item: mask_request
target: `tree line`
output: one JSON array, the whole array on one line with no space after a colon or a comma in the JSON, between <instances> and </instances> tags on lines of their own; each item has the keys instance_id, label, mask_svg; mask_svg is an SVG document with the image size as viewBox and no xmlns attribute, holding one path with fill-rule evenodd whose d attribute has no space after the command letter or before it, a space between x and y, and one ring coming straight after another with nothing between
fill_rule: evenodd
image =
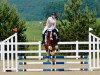
<instances>
[{"instance_id":1,"label":"tree line","mask_svg":"<svg viewBox=\"0 0 100 75\"><path fill-rule=\"evenodd\" d=\"M59 14L61 16L58 16L59 24L57 25L59 30L59 36L62 42L63 41L76 41L76 40L80 41L84 41L88 40L88 34L89 30L88 32L89 27L92 27L93 29L93 33L100 37L100 24L98 23L97 22L97 13L96 9L90 10L88 6L87 5L83 7L82 7L84 4L84 0L67 0L69 1L65 0L67 1L63 4L64 7L62 11L58 11L58 12L62 12L63 13ZM1 34L0 41L1 41L8 37L14 33L16 33L12 30L17 29L18 37L18 41L24 41L22 42L26 41L26 38L24 32L26 31L25 22L19 14L14 5L10 5L7 0L0 0L0 36ZM49 12L46 16L50 14L50 10ZM49 5L47 8L50 7ZM57 11L56 8L55 10ZM58 4L60 4L59 2ZM51 6L53 6L52 4Z\"/></svg>"},{"instance_id":2,"label":"tree line","mask_svg":"<svg viewBox=\"0 0 100 75\"><path fill-rule=\"evenodd\" d=\"M20 18L19 14L14 5L10 5L7 0L0 0L0 41L2 41L7 38L13 34L17 32L18 34L18 39L19 43L21 41L26 41L26 38L24 33L26 30L25 24L25 20L21 17Z\"/></svg>"},{"instance_id":3,"label":"tree line","mask_svg":"<svg viewBox=\"0 0 100 75\"><path fill-rule=\"evenodd\" d=\"M92 10L90 10L88 6L86 6L83 8L81 8L83 4L83 0L70 0L68 1L64 4L64 13L63 11L64 18L63 16L61 17L60 15L59 19L60 23L58 24L59 34L60 34L59 36L62 42L63 41L77 41L75 40L82 41L87 41L88 39L89 31L89 27L93 28L92 34L93 33L100 37L100 24L97 23L97 14L96 9Z\"/></svg>"},{"instance_id":4,"label":"tree line","mask_svg":"<svg viewBox=\"0 0 100 75\"><path fill-rule=\"evenodd\" d=\"M16 6L18 10L22 17L23 17L27 20L44 20L49 16L52 11L54 11L58 13L59 15L63 12L64 8L63 10L64 4L65 2L69 0L41 0L43 1L39 0L26 0L28 1L24 0L18 0L20 1L16 0L8 0L12 5L14 3ZM83 5L81 5L81 9L82 9L86 6L88 6L90 10L96 9L97 13L97 17L100 17L100 13L99 15L100 11L100 4L99 6L100 2L99 0L83 0Z\"/></svg>"}]
</instances>

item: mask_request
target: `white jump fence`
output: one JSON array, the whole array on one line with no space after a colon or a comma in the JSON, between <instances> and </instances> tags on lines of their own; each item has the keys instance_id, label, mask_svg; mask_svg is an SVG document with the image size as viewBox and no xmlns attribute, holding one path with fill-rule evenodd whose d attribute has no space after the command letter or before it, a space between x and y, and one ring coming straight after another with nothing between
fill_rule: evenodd
<instances>
[{"instance_id":1,"label":"white jump fence","mask_svg":"<svg viewBox=\"0 0 100 75\"><path fill-rule=\"evenodd\" d=\"M77 46L75 48L77 49L73 50L61 50L60 48L60 53L75 53L75 55L76 53L75 58L78 59L77 57L78 57L80 52L84 52L82 53L87 52L89 52L89 50L79 50L79 45L83 44L82 45L84 44L85 46L87 44L88 46L89 42L82 42L78 41L74 41L72 42L60 42L57 44L62 45L72 45L73 44ZM46 53L46 51L41 49L41 41L37 42L18 42L16 43L17 46L21 45L25 45L23 46L28 45L37 45L38 47L38 49L36 50L26 50L28 51L24 50L19 50L16 52L21 53L38 53L38 56L35 56L40 59L39 57L41 57L42 53ZM3 53L3 50L1 49L0 53L1 57L1 61L2 60L3 56L2 57ZM10 43L8 44L15 44L15 43L8 42ZM6 42L5 42L6 44L8 43ZM4 41L3 40L3 42L4 42Z\"/></svg>"},{"instance_id":2,"label":"white jump fence","mask_svg":"<svg viewBox=\"0 0 100 75\"><path fill-rule=\"evenodd\" d=\"M42 53L46 53L44 49L43 51L41 47L41 43L40 41L38 42L18 42L17 39L17 33L15 33L15 34L5 40L1 42L0 46L1 48L0 47L1 52L0 50L1 56L1 60L3 60L3 71L5 72L7 70L15 70L17 73L18 69L18 54L21 53L38 53L38 56L33 56L33 58L36 58L41 59L42 57ZM57 44L62 45L66 45L70 44L69 45L73 44L77 47L76 48L75 50L60 50L59 54L60 53L74 53L72 52L76 53L76 56L71 56L73 59L73 57L78 59L79 57L79 53L81 52L85 52L89 53L89 61L88 59L89 67L88 66L89 70L100 69L100 47L99 49L100 45L100 38L99 38L91 33L89 33L89 41L87 42L81 42L77 41L73 42L60 42ZM22 51L20 50L19 52L18 47L20 45L25 45L23 46L28 45L37 45L38 47L38 49L37 50L33 50L29 51L30 50L26 51ZM87 50L79 50L79 45L83 44L82 45L84 44L85 46L86 44L89 45L89 49ZM14 57L15 55L15 59Z\"/></svg>"}]
</instances>

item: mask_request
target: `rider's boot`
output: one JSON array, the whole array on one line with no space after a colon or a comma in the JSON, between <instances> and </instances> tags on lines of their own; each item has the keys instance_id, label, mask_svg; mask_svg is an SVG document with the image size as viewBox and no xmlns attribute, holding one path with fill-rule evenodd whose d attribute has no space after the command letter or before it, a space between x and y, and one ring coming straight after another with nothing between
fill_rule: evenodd
<instances>
[{"instance_id":1,"label":"rider's boot","mask_svg":"<svg viewBox=\"0 0 100 75\"><path fill-rule=\"evenodd\" d=\"M59 41L59 32L55 29L54 28L54 32L56 32L57 36L57 41Z\"/></svg>"},{"instance_id":2,"label":"rider's boot","mask_svg":"<svg viewBox=\"0 0 100 75\"><path fill-rule=\"evenodd\" d=\"M42 34L42 44L46 43L45 42L45 34Z\"/></svg>"},{"instance_id":3,"label":"rider's boot","mask_svg":"<svg viewBox=\"0 0 100 75\"><path fill-rule=\"evenodd\" d=\"M57 38L58 36L57 41L59 41L59 32L57 32Z\"/></svg>"}]
</instances>

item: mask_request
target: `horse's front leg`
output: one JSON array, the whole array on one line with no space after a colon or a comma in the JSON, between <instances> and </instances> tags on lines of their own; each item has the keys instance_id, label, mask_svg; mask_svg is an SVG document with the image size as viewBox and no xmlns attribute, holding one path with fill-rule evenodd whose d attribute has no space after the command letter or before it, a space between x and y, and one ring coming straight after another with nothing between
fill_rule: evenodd
<instances>
[{"instance_id":1,"label":"horse's front leg","mask_svg":"<svg viewBox=\"0 0 100 75\"><path fill-rule=\"evenodd\" d=\"M56 54L57 53L60 51L58 45L55 45Z\"/></svg>"},{"instance_id":2,"label":"horse's front leg","mask_svg":"<svg viewBox=\"0 0 100 75\"><path fill-rule=\"evenodd\" d=\"M48 47L49 46L45 45L46 52L46 56L50 56L50 52L48 51ZM49 62L49 59L51 58L46 58L46 61Z\"/></svg>"},{"instance_id":3,"label":"horse's front leg","mask_svg":"<svg viewBox=\"0 0 100 75\"><path fill-rule=\"evenodd\" d=\"M47 56L51 56L49 51L46 51L46 54ZM50 60L50 58L46 58L46 61L49 62Z\"/></svg>"},{"instance_id":4,"label":"horse's front leg","mask_svg":"<svg viewBox=\"0 0 100 75\"><path fill-rule=\"evenodd\" d=\"M53 65L55 65L55 54L53 54L52 56L52 60L51 58Z\"/></svg>"},{"instance_id":5,"label":"horse's front leg","mask_svg":"<svg viewBox=\"0 0 100 75\"><path fill-rule=\"evenodd\" d=\"M55 64L55 51L53 47L51 46L49 46L49 51L51 56L52 56L51 60L54 66Z\"/></svg>"}]
</instances>

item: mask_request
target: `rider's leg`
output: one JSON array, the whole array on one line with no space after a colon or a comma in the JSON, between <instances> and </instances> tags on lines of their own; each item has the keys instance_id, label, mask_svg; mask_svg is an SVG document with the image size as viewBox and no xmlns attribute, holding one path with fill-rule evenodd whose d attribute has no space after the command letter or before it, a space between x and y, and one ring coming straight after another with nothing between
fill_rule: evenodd
<instances>
[{"instance_id":1,"label":"rider's leg","mask_svg":"<svg viewBox=\"0 0 100 75\"><path fill-rule=\"evenodd\" d=\"M57 39L59 42L59 32L57 28L55 28L54 31L57 35Z\"/></svg>"},{"instance_id":2,"label":"rider's leg","mask_svg":"<svg viewBox=\"0 0 100 75\"><path fill-rule=\"evenodd\" d=\"M42 44L46 43L45 42L45 34L42 34Z\"/></svg>"},{"instance_id":3,"label":"rider's leg","mask_svg":"<svg viewBox=\"0 0 100 75\"><path fill-rule=\"evenodd\" d=\"M45 42L45 35L47 28L48 27L45 27L42 33L42 44L46 43Z\"/></svg>"},{"instance_id":4,"label":"rider's leg","mask_svg":"<svg viewBox=\"0 0 100 75\"><path fill-rule=\"evenodd\" d=\"M53 32L56 32L57 36L58 37L59 37L59 33L57 28L53 30L55 31Z\"/></svg>"}]
</instances>

